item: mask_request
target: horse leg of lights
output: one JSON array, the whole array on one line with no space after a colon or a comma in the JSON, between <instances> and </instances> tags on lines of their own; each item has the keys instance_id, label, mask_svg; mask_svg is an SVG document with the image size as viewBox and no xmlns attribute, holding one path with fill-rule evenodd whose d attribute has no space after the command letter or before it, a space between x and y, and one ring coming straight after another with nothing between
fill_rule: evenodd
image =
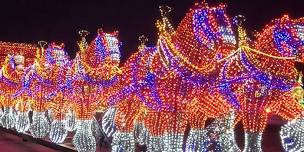
<instances>
[{"instance_id":1,"label":"horse leg of lights","mask_svg":"<svg viewBox=\"0 0 304 152\"><path fill-rule=\"evenodd\" d=\"M97 107L94 105L87 104L85 103L81 103L76 106L76 116L77 120L76 127L76 132L73 138L73 144L78 152L95 152L96 150L96 142L95 138L93 134L92 127L94 119L94 113L93 115L94 109Z\"/></svg>"},{"instance_id":2,"label":"horse leg of lights","mask_svg":"<svg viewBox=\"0 0 304 152\"><path fill-rule=\"evenodd\" d=\"M165 134L163 138L164 138L165 147L165 151L172 152L180 152L184 151L182 149L184 134L182 133L176 132L173 132Z\"/></svg>"},{"instance_id":3,"label":"horse leg of lights","mask_svg":"<svg viewBox=\"0 0 304 152\"><path fill-rule=\"evenodd\" d=\"M206 134L207 133L206 130L202 129L197 129L191 128L189 134L188 139L187 137L186 150L187 152L191 152L202 151L201 142L205 141L207 137Z\"/></svg>"},{"instance_id":4,"label":"horse leg of lights","mask_svg":"<svg viewBox=\"0 0 304 152\"><path fill-rule=\"evenodd\" d=\"M137 122L134 129L135 142L139 144L140 145L147 145L149 138L149 133L147 129L144 125L143 123L139 122Z\"/></svg>"},{"instance_id":5,"label":"horse leg of lights","mask_svg":"<svg viewBox=\"0 0 304 152\"><path fill-rule=\"evenodd\" d=\"M115 132L116 131L114 119L115 117L116 110L115 108L111 108L109 109L105 112L103 117L102 120L102 129L105 134L107 137L111 137Z\"/></svg>"},{"instance_id":6,"label":"horse leg of lights","mask_svg":"<svg viewBox=\"0 0 304 152\"><path fill-rule=\"evenodd\" d=\"M183 145L184 135L186 128L186 115L182 113L170 113L170 111L167 115L168 117L168 121L164 123L168 123L167 125L167 129L163 137L164 139L165 151L176 152L184 151L183 150Z\"/></svg>"},{"instance_id":7,"label":"horse leg of lights","mask_svg":"<svg viewBox=\"0 0 304 152\"><path fill-rule=\"evenodd\" d=\"M77 125L76 133L73 138L73 144L78 152L95 152L96 150L96 141L93 135L92 130L92 125L93 121L91 120L78 120Z\"/></svg>"},{"instance_id":8,"label":"horse leg of lights","mask_svg":"<svg viewBox=\"0 0 304 152\"><path fill-rule=\"evenodd\" d=\"M11 107L4 107L4 112L1 118L2 124L3 127L9 129L10 129L14 128L16 121L14 114L14 109Z\"/></svg>"},{"instance_id":9,"label":"horse leg of lights","mask_svg":"<svg viewBox=\"0 0 304 152\"><path fill-rule=\"evenodd\" d=\"M221 133L219 139L220 142L222 146L222 150L224 151L231 152L241 152L241 151L238 146L235 140L234 127L235 120L236 118L235 111L230 111L227 116L224 117L219 119L219 123L222 124L221 129L220 127Z\"/></svg>"},{"instance_id":10,"label":"horse leg of lights","mask_svg":"<svg viewBox=\"0 0 304 152\"><path fill-rule=\"evenodd\" d=\"M135 146L133 132L126 132L116 131L113 136L112 146L112 150L111 150L112 152L129 151L135 151Z\"/></svg>"},{"instance_id":11,"label":"horse leg of lights","mask_svg":"<svg viewBox=\"0 0 304 152\"><path fill-rule=\"evenodd\" d=\"M197 111L190 111L190 113L188 119L188 120L190 124L190 131L187 139L186 146L186 151L193 152L198 151L202 151L201 142L202 141L203 141L208 137L204 136L206 135L206 130L204 129L205 125L205 122L207 119L208 118L201 113ZM194 109L189 109L192 110Z\"/></svg>"},{"instance_id":12,"label":"horse leg of lights","mask_svg":"<svg viewBox=\"0 0 304 152\"><path fill-rule=\"evenodd\" d=\"M153 151L157 152L164 151L164 143L162 137L152 136L150 136L148 141L147 144L147 151Z\"/></svg>"},{"instance_id":13,"label":"horse leg of lights","mask_svg":"<svg viewBox=\"0 0 304 152\"><path fill-rule=\"evenodd\" d=\"M135 141L132 128L133 128L132 123L130 123L133 118L134 115L126 115L131 111L130 107L127 112L121 111L123 109L117 109L117 111L115 114L115 118L114 118L116 122L115 122L117 126L117 130L116 130L113 135L112 146L111 152L129 151L135 151Z\"/></svg>"},{"instance_id":14,"label":"horse leg of lights","mask_svg":"<svg viewBox=\"0 0 304 152\"><path fill-rule=\"evenodd\" d=\"M304 127L303 129L304 123L304 118L303 117L296 119L288 122L288 123L281 127L280 135L282 144L285 151L304 151Z\"/></svg>"},{"instance_id":15,"label":"horse leg of lights","mask_svg":"<svg viewBox=\"0 0 304 152\"><path fill-rule=\"evenodd\" d=\"M24 132L28 131L28 130L30 127L30 123L28 113L27 111L25 112L18 111L17 114L16 123L15 127L18 132Z\"/></svg>"},{"instance_id":16,"label":"horse leg of lights","mask_svg":"<svg viewBox=\"0 0 304 152\"><path fill-rule=\"evenodd\" d=\"M99 123L94 116L93 121L92 128L92 132L95 138L97 144L99 144L100 141L102 137L102 128L101 128Z\"/></svg>"},{"instance_id":17,"label":"horse leg of lights","mask_svg":"<svg viewBox=\"0 0 304 152\"><path fill-rule=\"evenodd\" d=\"M48 121L45 115L45 112L38 112L34 111L33 114L33 122L30 127L30 131L33 137L38 138L44 138L47 134L49 132L50 126Z\"/></svg>"},{"instance_id":18,"label":"horse leg of lights","mask_svg":"<svg viewBox=\"0 0 304 152\"><path fill-rule=\"evenodd\" d=\"M55 119L51 124L51 129L49 135L50 140L55 143L62 143L65 139L67 135L68 131L67 132L65 120L57 119Z\"/></svg>"},{"instance_id":19,"label":"horse leg of lights","mask_svg":"<svg viewBox=\"0 0 304 152\"><path fill-rule=\"evenodd\" d=\"M243 151L246 152L262 152L262 149L261 145L262 141L262 135L264 130L266 126L267 118L267 112L264 111L257 114L258 108L250 108L243 112L243 120L245 135L245 146ZM252 112L256 112L257 113L252 113Z\"/></svg>"},{"instance_id":20,"label":"horse leg of lights","mask_svg":"<svg viewBox=\"0 0 304 152\"><path fill-rule=\"evenodd\" d=\"M17 104L16 104L15 108L17 112L15 128L16 128L16 131L20 132L24 132L28 131L28 130L30 127L30 122L28 113L29 105L26 100L17 100Z\"/></svg>"}]
</instances>

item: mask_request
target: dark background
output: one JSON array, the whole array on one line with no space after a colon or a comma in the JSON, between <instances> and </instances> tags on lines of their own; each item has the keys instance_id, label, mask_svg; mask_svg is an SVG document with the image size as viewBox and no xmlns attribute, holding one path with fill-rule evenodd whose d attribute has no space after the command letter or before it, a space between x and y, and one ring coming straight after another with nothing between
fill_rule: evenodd
<instances>
[{"instance_id":1,"label":"dark background","mask_svg":"<svg viewBox=\"0 0 304 152\"><path fill-rule=\"evenodd\" d=\"M131 54L136 51L138 44L138 36L144 34L149 38L149 45L155 44L157 37L156 29L154 23L160 17L158 7L160 5L169 5L174 9L170 16L172 23L176 27L190 7L198 0L191 0L97 0L93 1L87 0L78 1L74 0L52 0L48 1L44 0L8 0L0 3L0 41L20 42L29 43L35 43L40 40L45 40L49 42L64 42L69 53L73 58L77 50L76 42L79 38L77 32L81 29L85 29L91 32L87 40L92 40L96 34L96 30L101 26L107 33L116 30L120 31L119 39L124 43L121 49L123 61ZM227 3L228 16L232 17L239 14L245 15L247 18L245 25L249 33L260 29L272 19L280 17L284 14L288 14L294 17L304 16L304 0L208 0L209 5L213 6L220 3Z\"/></svg>"}]
</instances>

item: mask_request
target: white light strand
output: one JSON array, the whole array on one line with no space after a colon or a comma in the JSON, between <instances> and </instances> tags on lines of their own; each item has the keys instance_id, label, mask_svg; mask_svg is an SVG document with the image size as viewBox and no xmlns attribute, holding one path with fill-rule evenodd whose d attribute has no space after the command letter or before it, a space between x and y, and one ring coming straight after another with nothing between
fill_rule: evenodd
<instances>
[{"instance_id":1,"label":"white light strand","mask_svg":"<svg viewBox=\"0 0 304 152\"><path fill-rule=\"evenodd\" d=\"M114 36L108 34L107 33L105 37L107 41L107 44L110 54L111 59L113 60L120 61L120 54L119 47L118 43L119 43L117 38Z\"/></svg>"},{"instance_id":2,"label":"white light strand","mask_svg":"<svg viewBox=\"0 0 304 152\"><path fill-rule=\"evenodd\" d=\"M229 28L226 28L222 26L219 27L219 32L222 33L224 41L228 43L236 44L236 39L234 35L230 30L229 32Z\"/></svg>"},{"instance_id":3,"label":"white light strand","mask_svg":"<svg viewBox=\"0 0 304 152\"><path fill-rule=\"evenodd\" d=\"M46 111L46 117L49 123L53 122L54 118L54 114L52 110L50 109Z\"/></svg>"}]
</instances>

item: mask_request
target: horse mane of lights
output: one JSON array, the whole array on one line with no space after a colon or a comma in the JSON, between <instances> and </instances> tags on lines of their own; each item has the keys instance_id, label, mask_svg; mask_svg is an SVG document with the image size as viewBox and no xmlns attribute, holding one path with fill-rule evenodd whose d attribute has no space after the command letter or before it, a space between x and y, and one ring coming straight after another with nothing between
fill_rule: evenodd
<instances>
[{"instance_id":1,"label":"horse mane of lights","mask_svg":"<svg viewBox=\"0 0 304 152\"><path fill-rule=\"evenodd\" d=\"M304 18L293 19L287 15L273 20L268 24L250 40L243 25L246 19L242 14L232 18L226 14L226 5L208 6L205 2L196 4L188 11L176 29L167 18L172 8L165 6L160 7L161 18L156 21L156 28L158 32L158 38L156 44L152 46L145 45L148 40L144 35L139 38L140 44L137 51L124 63L120 64L120 43L118 39L118 31L108 33L99 28L95 37L89 44L85 37L90 33L85 30L78 31L81 38L78 42L79 50L76 55L75 59L70 59L62 43L47 43L39 40L38 46L29 44L18 43L0 42L0 61L1 65L0 76L0 120L3 127L10 129L14 128L19 132L30 132L34 138L48 138L55 143L63 143L69 132L74 132L73 143L77 151L83 152L96 151L96 147L98 136L93 128L99 128L95 116L96 112L103 113L101 128L106 136L112 137L112 151L134 151L137 144L146 146L148 151L205 151L211 149L215 151L241 151L234 140L234 125L241 122L244 126L245 138L245 146L243 151L262 151L261 141L268 119L271 115L277 115L291 122L282 127L281 136L284 150L298 150L304 146L300 139L303 131L301 126L304 100L303 79L303 72L295 68L295 64L304 64ZM205 121L210 118L216 119L210 126L205 126ZM33 111L32 122L30 122L29 111Z\"/></svg>"}]
</instances>

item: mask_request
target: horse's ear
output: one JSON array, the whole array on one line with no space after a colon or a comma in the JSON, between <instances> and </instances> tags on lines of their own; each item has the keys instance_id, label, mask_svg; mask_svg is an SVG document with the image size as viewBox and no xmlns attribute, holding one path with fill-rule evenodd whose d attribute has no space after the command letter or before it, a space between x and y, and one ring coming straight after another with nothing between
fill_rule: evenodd
<instances>
[{"instance_id":1,"label":"horse's ear","mask_svg":"<svg viewBox=\"0 0 304 152\"><path fill-rule=\"evenodd\" d=\"M65 46L64 42L63 44L62 42L60 45L61 48L64 48Z\"/></svg>"},{"instance_id":2,"label":"horse's ear","mask_svg":"<svg viewBox=\"0 0 304 152\"><path fill-rule=\"evenodd\" d=\"M220 8L226 10L227 6L225 3L220 3L219 6Z\"/></svg>"},{"instance_id":3,"label":"horse's ear","mask_svg":"<svg viewBox=\"0 0 304 152\"><path fill-rule=\"evenodd\" d=\"M50 44L49 45L48 47L54 48L53 47L57 45L55 44L57 43L53 42Z\"/></svg>"},{"instance_id":4,"label":"horse's ear","mask_svg":"<svg viewBox=\"0 0 304 152\"><path fill-rule=\"evenodd\" d=\"M100 28L97 30L97 34L101 34L100 35L104 33L102 28Z\"/></svg>"},{"instance_id":5,"label":"horse's ear","mask_svg":"<svg viewBox=\"0 0 304 152\"><path fill-rule=\"evenodd\" d=\"M119 35L119 31L114 31L113 34L113 36L117 37Z\"/></svg>"}]
</instances>

